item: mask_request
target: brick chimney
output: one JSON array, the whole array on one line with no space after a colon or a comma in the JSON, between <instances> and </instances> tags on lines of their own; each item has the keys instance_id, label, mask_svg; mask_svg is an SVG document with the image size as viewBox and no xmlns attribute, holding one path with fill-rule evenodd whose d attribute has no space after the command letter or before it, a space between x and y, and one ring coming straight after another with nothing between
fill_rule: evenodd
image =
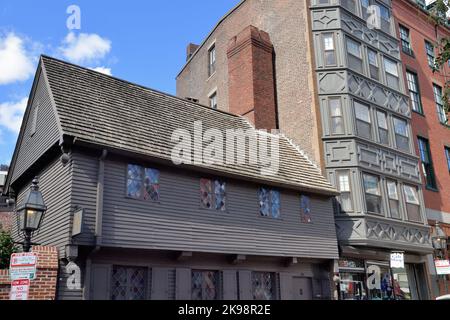
<instances>
[{"instance_id":1,"label":"brick chimney","mask_svg":"<svg viewBox=\"0 0 450 320\"><path fill-rule=\"evenodd\" d=\"M273 59L274 53L274 49L268 33L264 32L253 26L248 26L236 36L231 39L228 46L227 54L228 58L229 86L229 112L244 116L259 129L277 129L277 123Z\"/></svg>"},{"instance_id":2,"label":"brick chimney","mask_svg":"<svg viewBox=\"0 0 450 320\"><path fill-rule=\"evenodd\" d=\"M192 43L189 43L187 47L187 51L186 52L187 56L186 57L186 61L188 61L198 48L200 46Z\"/></svg>"}]
</instances>

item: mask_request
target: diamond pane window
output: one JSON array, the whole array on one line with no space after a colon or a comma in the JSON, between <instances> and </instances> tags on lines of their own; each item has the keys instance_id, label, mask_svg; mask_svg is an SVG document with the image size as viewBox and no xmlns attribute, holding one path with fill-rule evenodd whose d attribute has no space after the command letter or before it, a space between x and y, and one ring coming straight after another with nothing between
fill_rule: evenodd
<instances>
[{"instance_id":1,"label":"diamond pane window","mask_svg":"<svg viewBox=\"0 0 450 320\"><path fill-rule=\"evenodd\" d=\"M146 200L159 201L159 180L160 172L154 169L146 168L136 165L128 165L127 176L127 196L136 199Z\"/></svg>"},{"instance_id":2,"label":"diamond pane window","mask_svg":"<svg viewBox=\"0 0 450 320\"><path fill-rule=\"evenodd\" d=\"M301 219L303 223L310 223L312 222L311 213L310 199L308 196L302 195L300 199L301 211Z\"/></svg>"},{"instance_id":3,"label":"diamond pane window","mask_svg":"<svg viewBox=\"0 0 450 320\"><path fill-rule=\"evenodd\" d=\"M280 217L280 211L281 205L280 192L278 191L266 188L260 188L258 191L258 195L260 210L260 215L266 217L271 217L277 219Z\"/></svg>"},{"instance_id":4,"label":"diamond pane window","mask_svg":"<svg viewBox=\"0 0 450 320\"><path fill-rule=\"evenodd\" d=\"M226 183L222 181L216 180L204 179L200 179L200 191L201 207L208 209L212 209L220 211L226 211Z\"/></svg>"},{"instance_id":5,"label":"diamond pane window","mask_svg":"<svg viewBox=\"0 0 450 320\"><path fill-rule=\"evenodd\" d=\"M276 298L275 292L276 286L276 279L275 281L276 274L269 272L252 272L252 280L253 300L275 300Z\"/></svg>"},{"instance_id":6,"label":"diamond pane window","mask_svg":"<svg viewBox=\"0 0 450 320\"><path fill-rule=\"evenodd\" d=\"M111 277L111 300L145 300L146 298L147 276L148 272L147 268L113 266Z\"/></svg>"},{"instance_id":7,"label":"diamond pane window","mask_svg":"<svg viewBox=\"0 0 450 320\"><path fill-rule=\"evenodd\" d=\"M192 277L191 281L192 285L191 291L192 295L192 300L219 300L219 272L215 271L192 271Z\"/></svg>"}]
</instances>

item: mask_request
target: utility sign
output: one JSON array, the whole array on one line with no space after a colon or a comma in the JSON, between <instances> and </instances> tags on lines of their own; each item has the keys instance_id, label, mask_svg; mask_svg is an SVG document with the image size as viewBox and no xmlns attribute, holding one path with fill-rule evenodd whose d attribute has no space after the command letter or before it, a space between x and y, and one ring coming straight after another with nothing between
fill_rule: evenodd
<instances>
[{"instance_id":1,"label":"utility sign","mask_svg":"<svg viewBox=\"0 0 450 320\"><path fill-rule=\"evenodd\" d=\"M28 300L30 284L30 280L28 279L22 279L20 280L16 280L12 281L10 295L10 300Z\"/></svg>"},{"instance_id":2,"label":"utility sign","mask_svg":"<svg viewBox=\"0 0 450 320\"><path fill-rule=\"evenodd\" d=\"M32 280L36 279L36 273L37 255L34 253L14 253L11 255L10 266L10 276L11 280L27 279Z\"/></svg>"}]
</instances>

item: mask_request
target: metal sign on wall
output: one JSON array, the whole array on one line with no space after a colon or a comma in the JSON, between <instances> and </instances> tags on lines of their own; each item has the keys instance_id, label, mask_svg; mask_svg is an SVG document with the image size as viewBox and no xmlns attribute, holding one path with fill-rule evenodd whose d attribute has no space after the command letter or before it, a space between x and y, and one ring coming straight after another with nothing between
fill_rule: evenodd
<instances>
[{"instance_id":1,"label":"metal sign on wall","mask_svg":"<svg viewBox=\"0 0 450 320\"><path fill-rule=\"evenodd\" d=\"M13 280L27 279L32 280L36 279L36 273L37 255L34 253L14 253L11 255L10 266L10 279Z\"/></svg>"},{"instance_id":2,"label":"metal sign on wall","mask_svg":"<svg viewBox=\"0 0 450 320\"><path fill-rule=\"evenodd\" d=\"M30 280L28 279L19 279L21 280L16 280L12 281L10 295L10 300L28 300L30 284Z\"/></svg>"},{"instance_id":3,"label":"metal sign on wall","mask_svg":"<svg viewBox=\"0 0 450 320\"><path fill-rule=\"evenodd\" d=\"M404 260L404 253L400 252L392 252L390 256L390 264L391 268L405 269Z\"/></svg>"},{"instance_id":4,"label":"metal sign on wall","mask_svg":"<svg viewBox=\"0 0 450 320\"><path fill-rule=\"evenodd\" d=\"M446 275L450 274L450 261L448 260L435 260L436 271L438 275Z\"/></svg>"}]
</instances>

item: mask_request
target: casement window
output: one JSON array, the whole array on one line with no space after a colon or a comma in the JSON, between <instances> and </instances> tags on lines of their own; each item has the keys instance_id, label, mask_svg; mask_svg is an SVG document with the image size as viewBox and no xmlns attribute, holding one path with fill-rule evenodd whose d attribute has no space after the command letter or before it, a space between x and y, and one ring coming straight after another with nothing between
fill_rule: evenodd
<instances>
[{"instance_id":1,"label":"casement window","mask_svg":"<svg viewBox=\"0 0 450 320\"><path fill-rule=\"evenodd\" d=\"M252 287L253 299L262 301L265 300L277 300L276 294L276 290L277 286L276 281L276 273L270 272L252 272Z\"/></svg>"},{"instance_id":2,"label":"casement window","mask_svg":"<svg viewBox=\"0 0 450 320\"><path fill-rule=\"evenodd\" d=\"M324 53L324 61L326 66L332 66L336 65L336 56L334 40L334 35L331 33L326 33L321 37L323 37Z\"/></svg>"},{"instance_id":3,"label":"casement window","mask_svg":"<svg viewBox=\"0 0 450 320\"><path fill-rule=\"evenodd\" d=\"M376 80L379 81L379 63L378 56L377 52L371 49L368 49L368 54L369 66L370 76L371 78Z\"/></svg>"},{"instance_id":4,"label":"casement window","mask_svg":"<svg viewBox=\"0 0 450 320\"><path fill-rule=\"evenodd\" d=\"M379 142L385 145L389 145L389 132L388 127L387 114L384 112L377 110L377 122L378 126Z\"/></svg>"},{"instance_id":5,"label":"casement window","mask_svg":"<svg viewBox=\"0 0 450 320\"><path fill-rule=\"evenodd\" d=\"M217 109L218 108L217 101L217 92L214 92L209 98L210 103L210 107L213 109Z\"/></svg>"},{"instance_id":6,"label":"casement window","mask_svg":"<svg viewBox=\"0 0 450 320\"><path fill-rule=\"evenodd\" d=\"M200 188L201 206L206 209L211 209L221 211L226 211L226 183L220 180L200 179Z\"/></svg>"},{"instance_id":7,"label":"casement window","mask_svg":"<svg viewBox=\"0 0 450 320\"><path fill-rule=\"evenodd\" d=\"M160 198L160 183L159 185L160 174L159 170L149 168L145 168L141 166L129 164L127 170L127 196L131 198L143 200L149 200L157 202Z\"/></svg>"},{"instance_id":8,"label":"casement window","mask_svg":"<svg viewBox=\"0 0 450 320\"><path fill-rule=\"evenodd\" d=\"M435 101L439 120L442 123L447 123L447 116L444 109L442 87L439 86L435 84L433 84L433 88Z\"/></svg>"},{"instance_id":9,"label":"casement window","mask_svg":"<svg viewBox=\"0 0 450 320\"><path fill-rule=\"evenodd\" d=\"M385 57L384 59L384 63L386 78L386 85L389 87L394 89L399 90L399 75L397 62L394 61Z\"/></svg>"},{"instance_id":10,"label":"casement window","mask_svg":"<svg viewBox=\"0 0 450 320\"><path fill-rule=\"evenodd\" d=\"M331 134L344 134L344 124L343 113L341 103L341 99L339 98L330 98L328 101L330 110L331 124L330 128Z\"/></svg>"},{"instance_id":11,"label":"casement window","mask_svg":"<svg viewBox=\"0 0 450 320\"><path fill-rule=\"evenodd\" d=\"M382 200L380 188L380 184L379 177L373 175L367 174L363 174L363 178L365 194L366 203L367 211L371 213L381 214L383 213L382 208Z\"/></svg>"},{"instance_id":12,"label":"casement window","mask_svg":"<svg viewBox=\"0 0 450 320\"><path fill-rule=\"evenodd\" d=\"M192 300L201 300L203 301L216 300L220 299L221 290L220 289L220 272L216 271L193 270L191 274L191 292Z\"/></svg>"},{"instance_id":13,"label":"casement window","mask_svg":"<svg viewBox=\"0 0 450 320\"><path fill-rule=\"evenodd\" d=\"M400 38L401 40L402 50L403 52L409 55L412 55L412 49L410 41L410 33L409 29L401 25L399 27Z\"/></svg>"},{"instance_id":14,"label":"casement window","mask_svg":"<svg viewBox=\"0 0 450 320\"><path fill-rule=\"evenodd\" d=\"M422 166L423 173L425 177L426 181L426 188L437 189L437 186L435 176L431 154L429 142L426 138L418 137L418 142L419 150Z\"/></svg>"},{"instance_id":15,"label":"casement window","mask_svg":"<svg viewBox=\"0 0 450 320\"><path fill-rule=\"evenodd\" d=\"M392 180L387 180L387 187L389 203L390 214L392 218L399 219L401 219L400 204L399 206L400 201L399 197L398 188L397 182L396 182Z\"/></svg>"},{"instance_id":16,"label":"casement window","mask_svg":"<svg viewBox=\"0 0 450 320\"><path fill-rule=\"evenodd\" d=\"M403 151L409 152L410 150L409 138L408 129L408 125L406 121L395 117L393 119L396 144L397 148Z\"/></svg>"},{"instance_id":17,"label":"casement window","mask_svg":"<svg viewBox=\"0 0 450 320\"><path fill-rule=\"evenodd\" d=\"M363 73L363 62L362 57L361 44L357 42L350 38L347 38L347 59L349 68L350 68L360 73Z\"/></svg>"},{"instance_id":18,"label":"casement window","mask_svg":"<svg viewBox=\"0 0 450 320\"><path fill-rule=\"evenodd\" d=\"M208 52L209 64L208 70L209 76L213 75L215 73L216 69L216 48L214 44L209 50Z\"/></svg>"},{"instance_id":19,"label":"casement window","mask_svg":"<svg viewBox=\"0 0 450 320\"><path fill-rule=\"evenodd\" d=\"M259 207L259 212L261 216L266 217L270 217L276 219L280 218L280 211L281 205L280 192L276 190L261 187L258 191Z\"/></svg>"},{"instance_id":20,"label":"casement window","mask_svg":"<svg viewBox=\"0 0 450 320\"><path fill-rule=\"evenodd\" d=\"M357 134L361 137L368 139L372 139L372 123L370 113L370 107L366 105L360 103L356 101L354 101L355 114L356 118Z\"/></svg>"},{"instance_id":21,"label":"casement window","mask_svg":"<svg viewBox=\"0 0 450 320\"><path fill-rule=\"evenodd\" d=\"M435 67L435 53L434 46L431 42L427 41L425 41L425 45L427 58L428 64L430 68L434 69Z\"/></svg>"},{"instance_id":22,"label":"casement window","mask_svg":"<svg viewBox=\"0 0 450 320\"><path fill-rule=\"evenodd\" d=\"M404 185L403 187L405 196L406 204L406 208L408 219L409 221L418 222L422 222L422 220L420 212L420 205L417 187L412 186L408 185Z\"/></svg>"},{"instance_id":23,"label":"casement window","mask_svg":"<svg viewBox=\"0 0 450 320\"><path fill-rule=\"evenodd\" d=\"M407 76L408 88L410 95L412 107L412 110L419 113L423 114L423 110L422 105L420 92L418 82L418 75L410 71L407 71L406 74Z\"/></svg>"},{"instance_id":24,"label":"casement window","mask_svg":"<svg viewBox=\"0 0 450 320\"><path fill-rule=\"evenodd\" d=\"M339 198L340 202L340 212L349 212L353 211L352 198L351 194L350 171L338 171L337 174L338 186L340 194Z\"/></svg>"},{"instance_id":25,"label":"casement window","mask_svg":"<svg viewBox=\"0 0 450 320\"><path fill-rule=\"evenodd\" d=\"M111 274L111 300L147 300L147 285L148 269L146 268L135 267L113 266Z\"/></svg>"},{"instance_id":26,"label":"casement window","mask_svg":"<svg viewBox=\"0 0 450 320\"><path fill-rule=\"evenodd\" d=\"M445 151L447 162L448 168L450 172L450 147L445 147Z\"/></svg>"}]
</instances>

